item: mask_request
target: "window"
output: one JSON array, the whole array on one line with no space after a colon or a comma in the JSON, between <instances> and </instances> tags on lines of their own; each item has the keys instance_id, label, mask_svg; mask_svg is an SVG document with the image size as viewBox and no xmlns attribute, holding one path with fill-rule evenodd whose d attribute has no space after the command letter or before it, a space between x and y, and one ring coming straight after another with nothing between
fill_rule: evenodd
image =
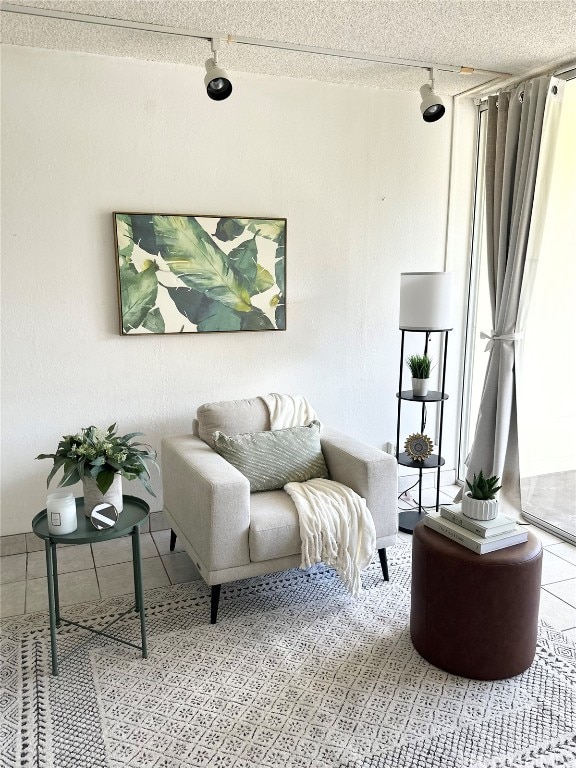
<instances>
[{"instance_id":1,"label":"window","mask_svg":"<svg viewBox=\"0 0 576 768\"><path fill-rule=\"evenodd\" d=\"M576 427L576 399L571 391L569 372L572 367L574 297L576 293L576 260L574 256L576 209L576 143L573 138L576 122L576 78L565 83L551 182L544 217L544 227L532 297L528 311L521 357L518 398L518 421L523 515L532 522L576 544L576 454L572 446ZM466 471L465 461L473 442L488 357L480 332L490 333L492 327L486 249L485 196L483 172L485 154L487 110L479 110L473 229L469 276L469 292L458 465L458 480L463 483Z\"/></svg>"},{"instance_id":2,"label":"window","mask_svg":"<svg viewBox=\"0 0 576 768\"><path fill-rule=\"evenodd\" d=\"M469 273L469 292L465 347L464 377L462 391L461 416L457 478L463 484L466 472L465 461L472 445L488 356L484 352L484 347L479 338L480 331L491 331L490 302L487 283L485 207L484 169L487 117L487 108L480 108L479 115L477 139L477 160L476 164L472 243Z\"/></svg>"}]
</instances>

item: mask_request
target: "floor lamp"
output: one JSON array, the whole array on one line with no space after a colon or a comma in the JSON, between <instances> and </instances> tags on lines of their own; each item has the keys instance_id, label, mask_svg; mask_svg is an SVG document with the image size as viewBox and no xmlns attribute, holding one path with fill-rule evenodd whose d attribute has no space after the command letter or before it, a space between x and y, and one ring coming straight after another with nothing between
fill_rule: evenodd
<instances>
[{"instance_id":1,"label":"floor lamp","mask_svg":"<svg viewBox=\"0 0 576 768\"><path fill-rule=\"evenodd\" d=\"M396 458L399 465L418 470L418 508L399 513L399 530L412 534L415 525L423 517L422 494L422 477L424 469L437 468L436 512L439 508L440 480L441 467L445 462L442 453L442 443L444 404L448 396L445 391L448 333L452 328L452 272L412 272L401 274L399 327L402 332L399 374L396 446ZM405 333L424 333L424 355L428 354L431 333L443 333L443 343L440 362L442 371L440 391L429 391L425 396L417 395L411 390L402 390L403 377L405 340ZM403 400L421 404L420 432L423 439L419 441L419 435L412 435L414 445L422 445L421 456L412 448L410 453L400 451L401 412ZM435 402L440 406L438 441L438 454L430 453L426 446L430 439L423 435L426 423L427 406Z\"/></svg>"}]
</instances>

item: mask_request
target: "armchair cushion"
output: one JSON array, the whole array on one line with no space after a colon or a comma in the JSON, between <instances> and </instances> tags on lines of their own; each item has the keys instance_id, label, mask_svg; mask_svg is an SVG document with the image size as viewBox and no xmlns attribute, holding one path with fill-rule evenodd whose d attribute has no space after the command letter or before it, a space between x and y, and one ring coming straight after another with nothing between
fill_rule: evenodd
<instances>
[{"instance_id":1,"label":"armchair cushion","mask_svg":"<svg viewBox=\"0 0 576 768\"><path fill-rule=\"evenodd\" d=\"M234 466L249 480L251 492L264 491L279 489L289 482L303 482L312 478L328 478L328 473L320 442L320 424L316 420L307 425L263 432L249 433L232 436L216 431L213 436L214 445L217 452Z\"/></svg>"},{"instance_id":2,"label":"armchair cushion","mask_svg":"<svg viewBox=\"0 0 576 768\"><path fill-rule=\"evenodd\" d=\"M290 496L282 490L251 494L249 541L250 562L262 562L292 555L299 555L301 550L301 543L299 521L297 510Z\"/></svg>"},{"instance_id":3,"label":"armchair cushion","mask_svg":"<svg viewBox=\"0 0 576 768\"><path fill-rule=\"evenodd\" d=\"M235 435L253 432L262 432L271 429L269 412L264 400L260 397L247 399L209 403L202 405L197 409L198 435L204 442L214 448L213 435L215 431L220 431L228 435Z\"/></svg>"}]
</instances>

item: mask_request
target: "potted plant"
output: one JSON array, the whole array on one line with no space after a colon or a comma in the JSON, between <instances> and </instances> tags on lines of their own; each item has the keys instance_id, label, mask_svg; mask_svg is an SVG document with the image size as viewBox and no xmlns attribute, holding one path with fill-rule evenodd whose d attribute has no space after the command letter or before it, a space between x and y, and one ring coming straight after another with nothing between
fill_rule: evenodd
<instances>
[{"instance_id":1,"label":"potted plant","mask_svg":"<svg viewBox=\"0 0 576 768\"><path fill-rule=\"evenodd\" d=\"M427 354L421 355L416 354L409 357L406 361L411 373L412 379L412 389L414 396L425 397L428 392L428 383L430 375L432 359Z\"/></svg>"},{"instance_id":2,"label":"potted plant","mask_svg":"<svg viewBox=\"0 0 576 768\"><path fill-rule=\"evenodd\" d=\"M466 517L477 520L492 520L498 515L498 502L494 495L503 487L497 484L501 481L497 476L485 477L481 469L478 475L474 474L471 482L467 480L468 491L463 494L462 501L462 512Z\"/></svg>"},{"instance_id":3,"label":"potted plant","mask_svg":"<svg viewBox=\"0 0 576 768\"><path fill-rule=\"evenodd\" d=\"M85 512L88 517L92 509L96 504L104 502L115 505L118 512L122 511L122 476L129 480L139 479L150 494L155 496L149 482L150 476L147 463L156 464L157 453L150 445L134 442L134 438L144 433L136 432L121 436L116 434L116 423L105 431L92 426L85 428L75 435L65 435L59 443L56 452L52 454L40 454L37 459L52 459L54 464L47 478L47 487L59 468L63 468L63 475L57 486L62 487L69 486L81 481L83 482Z\"/></svg>"}]
</instances>

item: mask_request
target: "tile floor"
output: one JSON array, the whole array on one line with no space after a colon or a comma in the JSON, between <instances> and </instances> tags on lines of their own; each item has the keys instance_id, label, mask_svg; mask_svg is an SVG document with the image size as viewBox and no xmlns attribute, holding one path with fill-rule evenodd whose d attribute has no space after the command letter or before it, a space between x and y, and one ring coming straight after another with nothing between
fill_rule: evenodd
<instances>
[{"instance_id":1,"label":"tile floor","mask_svg":"<svg viewBox=\"0 0 576 768\"><path fill-rule=\"evenodd\" d=\"M59 546L58 556L61 605L69 605L132 592L131 550L129 537L91 545ZM30 533L0 538L0 618L47 610L47 584L43 541ZM542 539L544 554L540 612L542 618L576 642L576 547L561 541L549 533L529 526ZM201 577L186 553L177 546L174 553L169 552L169 531L162 513L152 513L150 517L149 530L143 531L141 539L144 587L151 588L190 581ZM423 504L435 504L435 489L424 489ZM457 489L442 488L441 502L451 500ZM408 534L399 533L400 540L412 540ZM401 502L400 508L408 506Z\"/></svg>"},{"instance_id":2,"label":"tile floor","mask_svg":"<svg viewBox=\"0 0 576 768\"><path fill-rule=\"evenodd\" d=\"M130 593L133 589L131 542L129 537L88 545L58 546L58 560L60 603L64 606ZM47 584L44 542L31 533L0 538L0 617L10 616L47 610ZM169 533L162 513L152 513L150 517L149 528L141 532L141 551L144 588L149 589L199 579L200 575L188 556L177 544L174 553L169 552Z\"/></svg>"}]
</instances>

